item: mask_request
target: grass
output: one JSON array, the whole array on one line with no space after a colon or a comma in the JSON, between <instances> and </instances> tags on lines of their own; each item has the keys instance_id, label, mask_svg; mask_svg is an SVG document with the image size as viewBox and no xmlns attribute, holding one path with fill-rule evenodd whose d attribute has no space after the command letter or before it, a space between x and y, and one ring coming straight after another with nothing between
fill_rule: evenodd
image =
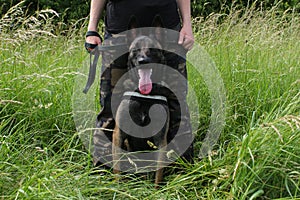
<instances>
[{"instance_id":1,"label":"grass","mask_svg":"<svg viewBox=\"0 0 300 200\"><path fill-rule=\"evenodd\" d=\"M62 30L54 22L57 15L53 10L42 11L33 16L26 17L20 5L12 9L0 21L0 77L0 199L7 199L291 199L300 198L300 60L300 16L292 10L281 12L275 7L267 12L248 8L243 15L239 10L233 10L229 15L213 14L206 19L194 18L195 38L211 56L219 70L226 89L226 124L218 143L210 156L201 160L196 160L194 165L179 163L179 167L184 169L184 173L174 173L166 177L166 183L160 190L155 190L151 180L142 180L129 174L124 182L116 183L112 174L100 175L92 174L91 156L86 150L75 128L71 104L74 87L74 81L82 64L88 58L83 46L86 21L80 21L68 30ZM189 66L189 75L190 83L197 94L199 103L199 129L196 134L196 156L201 145L201 140L209 125L211 112L209 92L201 77Z\"/></svg>"}]
</instances>

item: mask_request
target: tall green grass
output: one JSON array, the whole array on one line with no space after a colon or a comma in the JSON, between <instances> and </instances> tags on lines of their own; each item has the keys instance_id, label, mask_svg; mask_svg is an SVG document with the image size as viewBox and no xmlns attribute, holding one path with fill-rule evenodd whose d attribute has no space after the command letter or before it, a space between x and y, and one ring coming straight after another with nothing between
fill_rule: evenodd
<instances>
[{"instance_id":1,"label":"tall green grass","mask_svg":"<svg viewBox=\"0 0 300 200\"><path fill-rule=\"evenodd\" d=\"M78 69L88 56L83 47L86 20L80 21L68 30L62 30L54 21L57 15L53 10L41 11L32 16L26 16L23 9L18 5L10 10L0 21L0 86L0 199L257 199L287 199L300 198L300 59L300 15L291 10L281 13L275 6L272 10L262 11L249 8L243 12L233 9L229 15L213 14L206 19L198 18L194 19L194 24L196 40L208 51L218 67L226 88L227 106L226 124L217 146L209 157L196 161L194 165L178 163L183 173L172 173L166 177L166 183L160 190L155 190L151 180L143 180L130 175L123 182L117 183L109 172L104 175L93 174L90 155L82 144L76 131L72 116L72 107L71 103L74 82ZM197 93L200 104L200 125L196 138L196 156L201 144L201 139L209 124L210 106L208 90L199 76L191 70L189 74L190 83Z\"/></svg>"}]
</instances>

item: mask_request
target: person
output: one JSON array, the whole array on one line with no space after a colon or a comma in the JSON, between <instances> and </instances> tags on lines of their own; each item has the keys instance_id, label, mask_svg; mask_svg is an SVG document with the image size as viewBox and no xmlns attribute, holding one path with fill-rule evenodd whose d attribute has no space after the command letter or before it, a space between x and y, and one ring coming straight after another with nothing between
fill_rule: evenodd
<instances>
[{"instance_id":1,"label":"person","mask_svg":"<svg viewBox=\"0 0 300 200\"><path fill-rule=\"evenodd\" d=\"M97 45L103 45L107 39L112 44L116 44L120 43L120 39L119 34L127 30L130 17L135 16L138 20L140 27L150 27L154 16L160 15L165 28L175 30L179 32L178 43L186 52L192 49L194 42L194 37L192 29L190 5L190 0L99 0L91 0L91 4L89 17L88 30L86 35L85 46L89 52ZM114 53L110 52L102 52L102 66L100 86L100 98L101 110L97 118L96 126L98 129L94 132L93 139L93 162L95 166L103 165L107 162L111 162L111 149L112 131L115 124L111 109L111 98L114 87L119 78L126 72L127 64L127 54L119 57L114 57ZM168 143L178 134L185 138L192 138L192 132L189 120L189 116L181 116L180 108L178 100L169 100L170 114L170 126L168 136ZM171 53L167 53L166 58L167 64L176 68L183 76L187 78L186 61L184 57ZM105 25L104 42L98 33L98 24L104 12L105 9L105 15L104 19ZM181 157L190 162L193 162L193 142ZM175 83L184 90L184 100L186 97L187 83ZM181 129L181 133L177 133L179 124L183 124L185 128Z\"/></svg>"}]
</instances>

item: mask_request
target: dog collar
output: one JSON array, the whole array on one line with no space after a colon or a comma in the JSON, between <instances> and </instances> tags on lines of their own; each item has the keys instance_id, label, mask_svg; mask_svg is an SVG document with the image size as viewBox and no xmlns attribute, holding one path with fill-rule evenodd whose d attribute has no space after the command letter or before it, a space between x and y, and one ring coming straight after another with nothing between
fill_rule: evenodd
<instances>
[{"instance_id":1,"label":"dog collar","mask_svg":"<svg viewBox=\"0 0 300 200\"><path fill-rule=\"evenodd\" d=\"M128 91L124 93L123 96L131 96L143 98L150 99L161 100L167 102L167 98L163 96L159 95L144 95L137 92Z\"/></svg>"}]
</instances>

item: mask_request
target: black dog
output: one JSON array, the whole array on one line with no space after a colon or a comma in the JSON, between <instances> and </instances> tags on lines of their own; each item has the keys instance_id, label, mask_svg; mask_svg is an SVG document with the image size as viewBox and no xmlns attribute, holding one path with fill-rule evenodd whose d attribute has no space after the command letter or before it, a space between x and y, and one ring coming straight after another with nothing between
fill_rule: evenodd
<instances>
[{"instance_id":1,"label":"black dog","mask_svg":"<svg viewBox=\"0 0 300 200\"><path fill-rule=\"evenodd\" d=\"M166 158L167 135L169 124L169 112L167 98L158 92L153 92L155 85L152 83L151 76L152 71L164 64L164 59L162 47L160 40L164 37L160 28L156 28L158 29L147 35L142 35L135 29L130 29L128 39L133 38L129 48L128 65L128 69L132 71L131 76L133 82L137 82L138 89L134 91L129 91L125 92L116 113L116 125L113 134L113 150L112 148L114 173L118 174L121 171L129 169L124 164L124 152L121 150L126 150L130 152L141 152L133 157L127 157L131 166L134 165L139 168L152 168L156 171L155 180L156 188L163 178L163 169ZM156 16L153 23L157 27L162 27L161 18ZM130 26L136 25L136 21L132 21ZM131 162L134 158L135 162Z\"/></svg>"}]
</instances>

